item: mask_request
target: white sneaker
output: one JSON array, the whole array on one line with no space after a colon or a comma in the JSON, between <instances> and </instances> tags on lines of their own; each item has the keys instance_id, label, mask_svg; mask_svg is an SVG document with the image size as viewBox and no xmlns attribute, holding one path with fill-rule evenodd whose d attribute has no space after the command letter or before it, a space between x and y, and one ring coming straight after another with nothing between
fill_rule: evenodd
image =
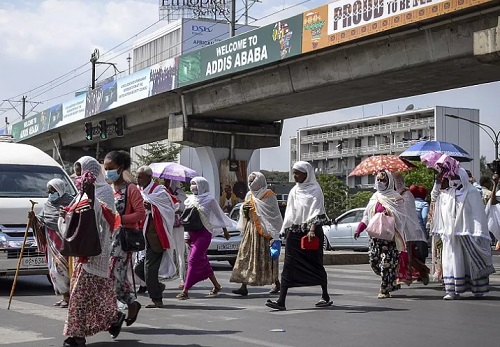
<instances>
[{"instance_id":1,"label":"white sneaker","mask_svg":"<svg viewBox=\"0 0 500 347\"><path fill-rule=\"evenodd\" d=\"M460 295L456 293L447 293L443 298L443 300L456 300L460 299Z\"/></svg>"}]
</instances>

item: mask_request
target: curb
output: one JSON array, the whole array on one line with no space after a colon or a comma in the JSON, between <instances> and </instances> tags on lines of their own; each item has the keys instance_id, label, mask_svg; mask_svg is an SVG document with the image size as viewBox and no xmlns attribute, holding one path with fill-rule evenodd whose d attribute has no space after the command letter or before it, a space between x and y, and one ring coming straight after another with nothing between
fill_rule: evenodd
<instances>
[{"instance_id":1,"label":"curb","mask_svg":"<svg viewBox=\"0 0 500 347\"><path fill-rule=\"evenodd\" d=\"M323 257L323 261L324 265L347 265L368 264L369 262L369 257L367 252L351 252L341 253L333 251L325 251ZM284 252L280 256L280 262L284 262Z\"/></svg>"}]
</instances>

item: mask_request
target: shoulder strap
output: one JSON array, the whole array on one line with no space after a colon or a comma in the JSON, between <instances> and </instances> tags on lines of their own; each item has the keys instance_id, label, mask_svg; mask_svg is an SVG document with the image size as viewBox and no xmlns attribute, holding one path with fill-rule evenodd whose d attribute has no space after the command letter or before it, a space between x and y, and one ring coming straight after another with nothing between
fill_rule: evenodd
<instances>
[{"instance_id":1,"label":"shoulder strap","mask_svg":"<svg viewBox=\"0 0 500 347\"><path fill-rule=\"evenodd\" d=\"M129 183L127 181L125 184L124 204L124 208L123 213L120 213L120 215L126 214L125 213L127 207L127 203L128 187Z\"/></svg>"}]
</instances>

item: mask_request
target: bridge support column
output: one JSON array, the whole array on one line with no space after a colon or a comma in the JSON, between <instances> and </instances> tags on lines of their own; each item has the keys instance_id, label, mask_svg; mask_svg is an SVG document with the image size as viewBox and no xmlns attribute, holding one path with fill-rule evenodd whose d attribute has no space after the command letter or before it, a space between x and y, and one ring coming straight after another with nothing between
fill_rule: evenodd
<instances>
[{"instance_id":1,"label":"bridge support column","mask_svg":"<svg viewBox=\"0 0 500 347\"><path fill-rule=\"evenodd\" d=\"M216 197L220 197L220 188L230 184L234 192L242 200L246 191L246 181L248 173L248 164L255 149L279 146L282 127L281 122L264 123L244 122L232 119L230 120L189 118L189 123L184 115L169 115L169 122L168 137L169 141L196 148L202 170L199 174L206 178L210 183L210 192Z\"/></svg>"},{"instance_id":2,"label":"bridge support column","mask_svg":"<svg viewBox=\"0 0 500 347\"><path fill-rule=\"evenodd\" d=\"M500 16L499 21L496 27L483 30L474 33L474 54L480 62L491 64L500 65Z\"/></svg>"}]
</instances>

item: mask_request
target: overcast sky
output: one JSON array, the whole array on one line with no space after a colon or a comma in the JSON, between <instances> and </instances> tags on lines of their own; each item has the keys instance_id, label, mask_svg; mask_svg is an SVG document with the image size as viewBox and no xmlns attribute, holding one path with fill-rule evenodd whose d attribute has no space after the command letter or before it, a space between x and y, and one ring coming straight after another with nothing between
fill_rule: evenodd
<instances>
[{"instance_id":1,"label":"overcast sky","mask_svg":"<svg viewBox=\"0 0 500 347\"><path fill-rule=\"evenodd\" d=\"M44 102L37 105L32 114L71 98L76 90L85 89L91 79L89 58L96 47L101 51L100 61L115 62L120 70L128 69L127 57L135 40L163 26L165 22L158 23L158 0L0 0L0 100L20 101L23 94L28 96L28 101ZM445 106L475 108L479 109L481 121L499 130L500 82L479 86L446 91L335 111L317 115L312 115L285 121L281 147L263 150L261 154L261 169L288 171L288 155L289 137L295 135L298 128L344 120L396 112L411 104L418 108L440 105ZM303 12L307 10L331 2L327 0L264 0L251 9L250 13L253 18L266 18L250 24L262 25ZM2 109L9 108L10 104L4 101L0 108L0 129L4 127L6 115L12 124L19 116L14 109L3 113ZM493 160L494 150L492 141L486 136L481 136L481 154ZM241 14L243 0L238 0L237 7ZM30 91L47 82L45 88ZM67 76L52 83L47 83L63 75ZM136 35L148 26L152 26L148 31ZM37 104L27 104L27 111ZM103 66L97 76L105 70Z\"/></svg>"}]
</instances>

